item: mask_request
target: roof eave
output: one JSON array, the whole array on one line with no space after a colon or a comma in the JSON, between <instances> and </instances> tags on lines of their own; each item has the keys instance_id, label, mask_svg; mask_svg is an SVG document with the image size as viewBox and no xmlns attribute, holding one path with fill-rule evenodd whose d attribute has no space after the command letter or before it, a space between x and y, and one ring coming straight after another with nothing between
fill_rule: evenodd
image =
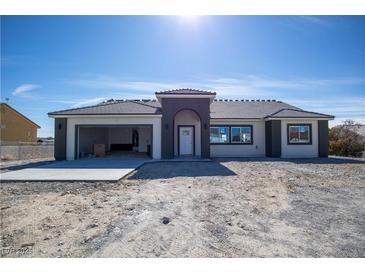
<instances>
[{"instance_id":1,"label":"roof eave","mask_svg":"<svg viewBox=\"0 0 365 274\"><path fill-rule=\"evenodd\" d=\"M107 113L91 114L81 113L75 114L55 113L48 113L48 117L51 118L68 118L87 117L142 117L140 116L149 117L162 117L162 114L158 113L159 114L155 114L151 113L152 114L144 113L127 113L123 114L113 113Z\"/></svg>"},{"instance_id":2,"label":"roof eave","mask_svg":"<svg viewBox=\"0 0 365 274\"><path fill-rule=\"evenodd\" d=\"M302 116L300 117L290 116L274 117L268 116L263 119L265 120L277 120L288 119L299 120L304 119L309 120L307 119L314 120L334 120L335 116L320 116L316 117L310 116Z\"/></svg>"}]
</instances>

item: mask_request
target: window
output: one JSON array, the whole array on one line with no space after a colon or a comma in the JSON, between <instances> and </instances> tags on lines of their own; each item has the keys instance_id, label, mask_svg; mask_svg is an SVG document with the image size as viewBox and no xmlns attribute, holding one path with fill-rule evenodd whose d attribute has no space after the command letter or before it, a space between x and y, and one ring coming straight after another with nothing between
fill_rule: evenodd
<instances>
[{"instance_id":1,"label":"window","mask_svg":"<svg viewBox=\"0 0 365 274\"><path fill-rule=\"evenodd\" d=\"M291 144L311 144L311 125L309 124L305 125L288 125L288 143Z\"/></svg>"},{"instance_id":2,"label":"window","mask_svg":"<svg viewBox=\"0 0 365 274\"><path fill-rule=\"evenodd\" d=\"M229 127L211 127L210 130L210 143L229 143Z\"/></svg>"},{"instance_id":3,"label":"window","mask_svg":"<svg viewBox=\"0 0 365 274\"><path fill-rule=\"evenodd\" d=\"M243 127L231 127L231 143L235 143L252 144L252 127L250 126L245 126Z\"/></svg>"}]
</instances>

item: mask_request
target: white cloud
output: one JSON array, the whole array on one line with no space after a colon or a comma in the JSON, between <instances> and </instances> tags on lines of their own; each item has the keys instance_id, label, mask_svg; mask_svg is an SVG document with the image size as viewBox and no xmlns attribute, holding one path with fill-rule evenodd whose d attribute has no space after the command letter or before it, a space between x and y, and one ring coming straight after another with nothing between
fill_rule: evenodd
<instances>
[{"instance_id":1,"label":"white cloud","mask_svg":"<svg viewBox=\"0 0 365 274\"><path fill-rule=\"evenodd\" d=\"M330 26L330 22L327 20L322 16L299 16L301 19L310 23L322 26Z\"/></svg>"},{"instance_id":2,"label":"white cloud","mask_svg":"<svg viewBox=\"0 0 365 274\"><path fill-rule=\"evenodd\" d=\"M25 84L18 86L13 92L12 94L15 96L24 94L25 93L35 89L40 88L40 86L39 85L31 84Z\"/></svg>"},{"instance_id":3,"label":"white cloud","mask_svg":"<svg viewBox=\"0 0 365 274\"><path fill-rule=\"evenodd\" d=\"M322 90L334 87L365 84L365 78L352 77L333 79L308 79L304 78L286 79L275 79L267 77L252 75L239 77L217 78L203 79L199 81L181 82L166 82L144 81L129 81L107 76L98 76L78 79L68 82L71 84L79 87L91 89L97 89L106 92L110 91L121 94L124 98L131 97L139 97L145 94L153 95L154 91L188 87L206 90L220 91L218 96L224 98L252 98L276 96L280 93L289 91L293 92L299 90L310 92L316 90Z\"/></svg>"},{"instance_id":4,"label":"white cloud","mask_svg":"<svg viewBox=\"0 0 365 274\"><path fill-rule=\"evenodd\" d=\"M281 100L307 110L335 115L336 117L336 122L348 119L353 119L359 122L363 122L365 115L365 98L359 96L355 97L350 95L349 91L354 88L365 85L365 79L360 77L324 78L301 78L279 79L272 78L259 75L248 75L246 76L225 77L217 78L208 78L197 81L183 82L179 81L175 82L167 81L127 81L113 77L103 76L89 76L69 82L70 84L89 89L94 89L102 91L104 96L108 98L121 99L129 99L154 98L155 91L179 88L192 88L215 91L217 92L217 98L236 99L274 99ZM77 107L93 103L104 98L96 98L81 102L77 101L65 102Z\"/></svg>"}]
</instances>

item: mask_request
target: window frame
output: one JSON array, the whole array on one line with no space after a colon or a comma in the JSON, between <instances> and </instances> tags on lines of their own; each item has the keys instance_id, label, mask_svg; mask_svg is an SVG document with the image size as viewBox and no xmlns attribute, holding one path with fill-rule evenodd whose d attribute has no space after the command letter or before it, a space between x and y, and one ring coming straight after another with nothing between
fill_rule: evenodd
<instances>
[{"instance_id":1,"label":"window frame","mask_svg":"<svg viewBox=\"0 0 365 274\"><path fill-rule=\"evenodd\" d=\"M296 124L290 123L292 124L287 124L287 145L312 145L312 124L308 123L294 123ZM309 141L307 142L291 142L290 139L290 134L289 136L290 131L290 127L292 127L293 126L297 127L304 126L308 126L309 130Z\"/></svg>"},{"instance_id":2,"label":"window frame","mask_svg":"<svg viewBox=\"0 0 365 274\"><path fill-rule=\"evenodd\" d=\"M224 143L208 143L211 145L253 145L254 143L253 125L247 124L242 124L244 125L238 124L240 125L210 125L209 130L210 133L210 128L222 128L220 127L228 128L228 142ZM231 139L231 132L232 128L241 128L243 127L250 127L251 129L251 141L250 143L232 142Z\"/></svg>"},{"instance_id":3,"label":"window frame","mask_svg":"<svg viewBox=\"0 0 365 274\"><path fill-rule=\"evenodd\" d=\"M238 144L241 145L252 145L253 143L253 126L251 125L233 125L235 126L230 126L230 143L234 145ZM250 130L251 135L250 142L233 142L232 139L232 129L235 128L240 128L238 129L245 128L249 128Z\"/></svg>"},{"instance_id":4,"label":"window frame","mask_svg":"<svg viewBox=\"0 0 365 274\"><path fill-rule=\"evenodd\" d=\"M228 129L227 134L228 135L227 138L228 142L221 143L217 142L210 142L210 144L221 145L226 145L230 143L230 127L225 125L210 125L209 130L209 140L210 138L210 132L211 128L226 128Z\"/></svg>"}]
</instances>

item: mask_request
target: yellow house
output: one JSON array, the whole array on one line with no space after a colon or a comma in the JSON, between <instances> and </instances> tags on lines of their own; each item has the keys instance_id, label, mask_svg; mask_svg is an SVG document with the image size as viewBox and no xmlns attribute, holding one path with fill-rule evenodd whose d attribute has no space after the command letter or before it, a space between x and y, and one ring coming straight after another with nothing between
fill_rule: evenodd
<instances>
[{"instance_id":1,"label":"yellow house","mask_svg":"<svg viewBox=\"0 0 365 274\"><path fill-rule=\"evenodd\" d=\"M1 103L0 116L0 144L33 144L37 142L37 129L41 127L5 103Z\"/></svg>"}]
</instances>

